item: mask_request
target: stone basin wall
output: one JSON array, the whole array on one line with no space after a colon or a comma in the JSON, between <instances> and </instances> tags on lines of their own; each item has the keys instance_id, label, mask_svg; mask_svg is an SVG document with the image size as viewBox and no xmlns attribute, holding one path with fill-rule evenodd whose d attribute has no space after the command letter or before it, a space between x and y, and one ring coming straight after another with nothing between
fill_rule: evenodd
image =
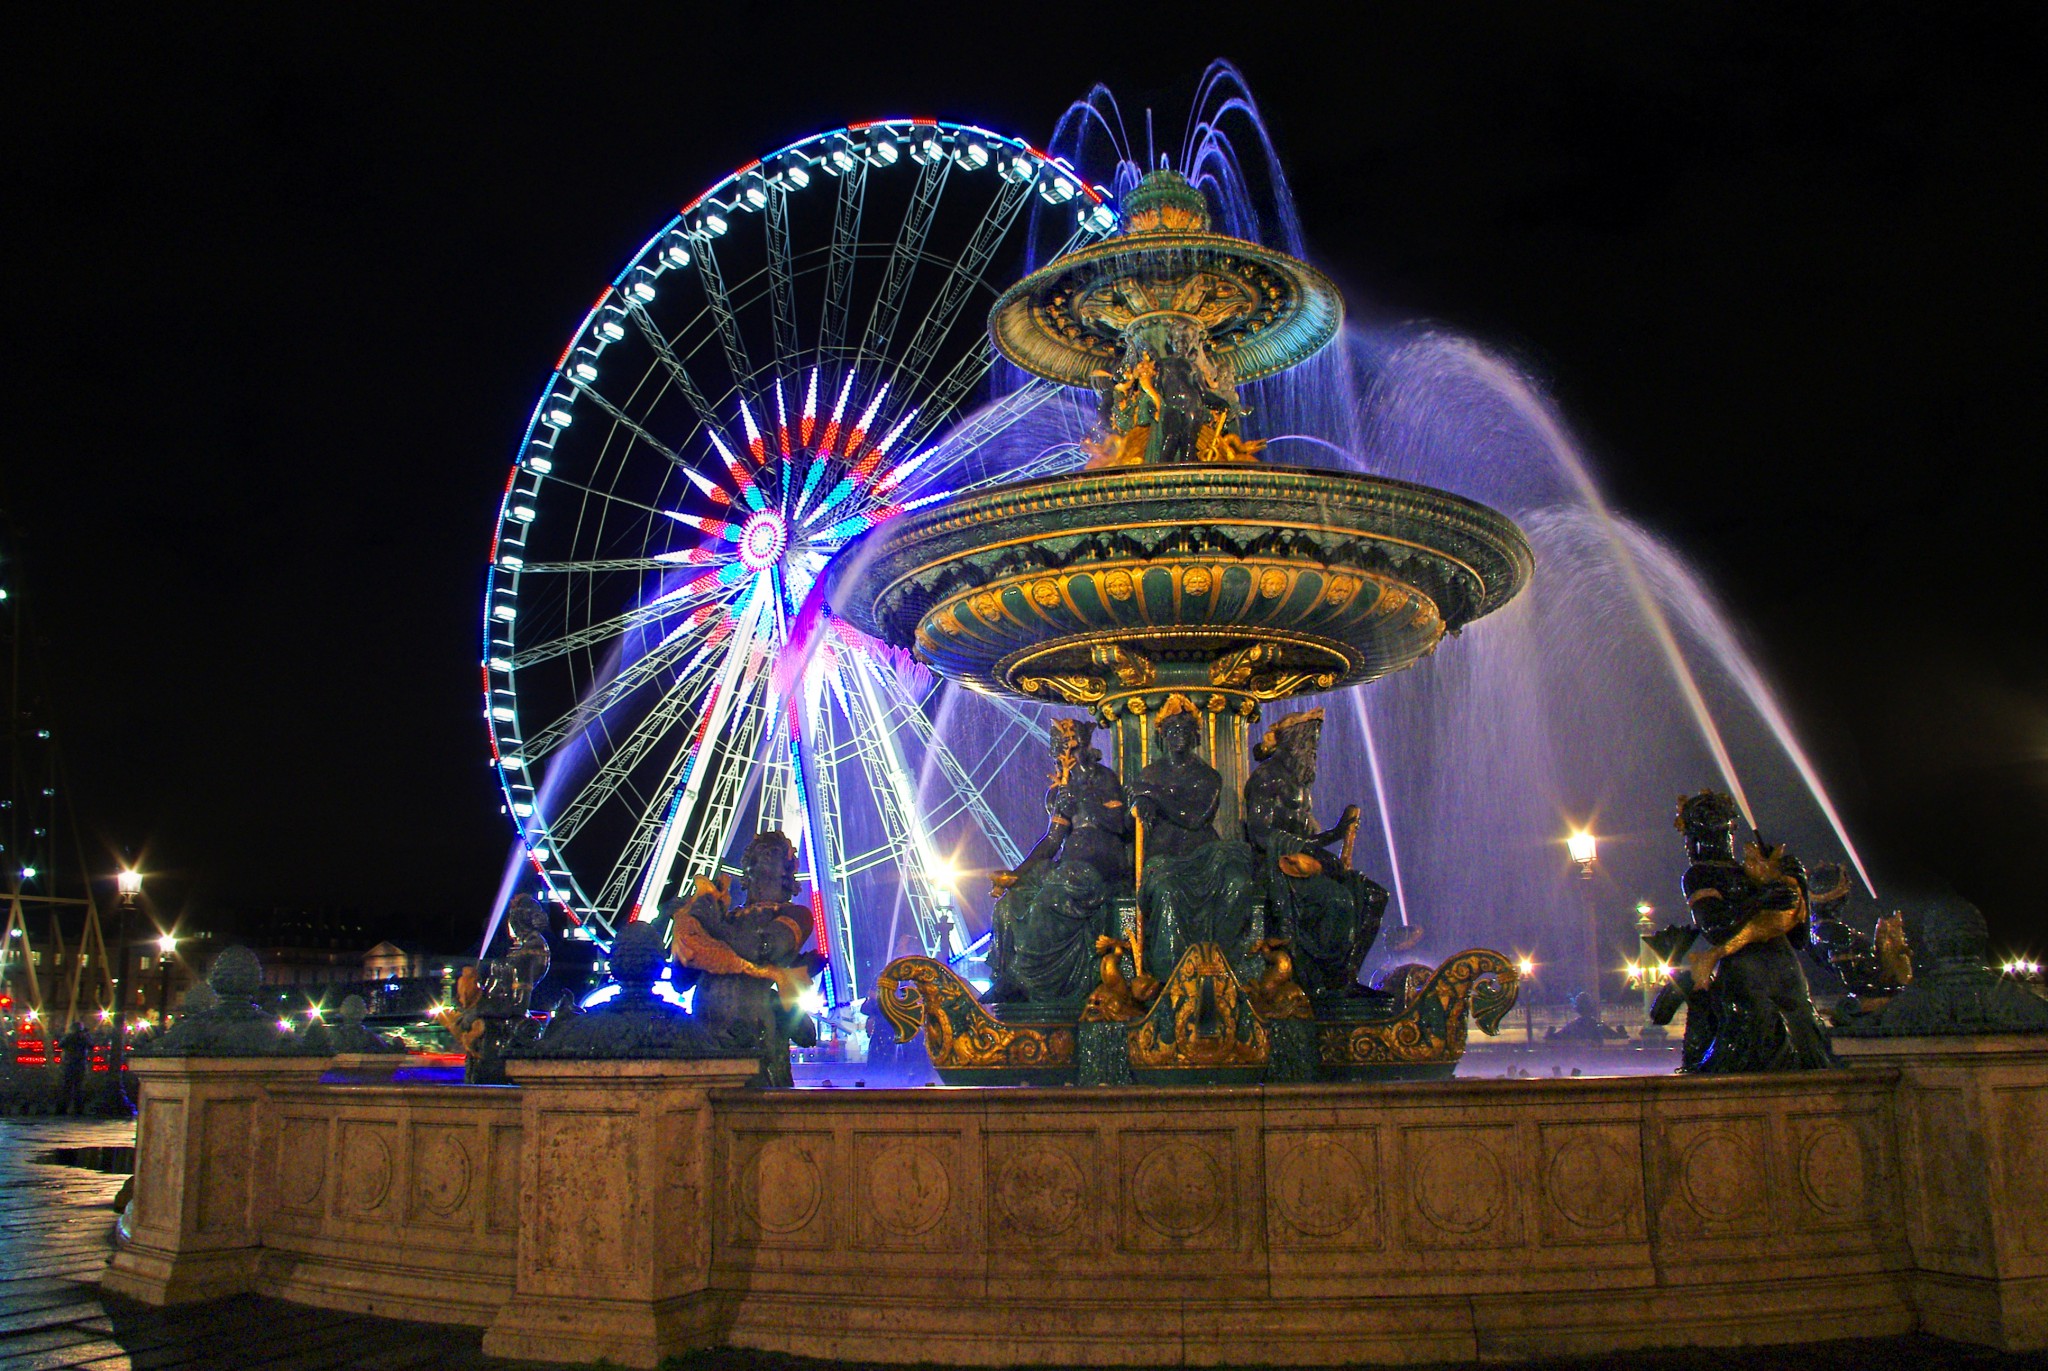
<instances>
[{"instance_id":1,"label":"stone basin wall","mask_svg":"<svg viewBox=\"0 0 2048 1371\"><path fill-rule=\"evenodd\" d=\"M485 1325L487 1350L504 1355L647 1365L688 1346L723 1344L855 1360L979 1363L1325 1363L1533 1356L1670 1344L1775 1342L1924 1331L2012 1349L2048 1347L2048 1046L2035 1038L1858 1043L1852 1071L1710 1080L1645 1077L1198 1090L744 1090L750 1063L555 1063L518 1067L510 1088L321 1083L318 1062L136 1062L144 1087L133 1236L112 1258L106 1285L159 1303L253 1290L339 1309Z\"/></svg>"}]
</instances>

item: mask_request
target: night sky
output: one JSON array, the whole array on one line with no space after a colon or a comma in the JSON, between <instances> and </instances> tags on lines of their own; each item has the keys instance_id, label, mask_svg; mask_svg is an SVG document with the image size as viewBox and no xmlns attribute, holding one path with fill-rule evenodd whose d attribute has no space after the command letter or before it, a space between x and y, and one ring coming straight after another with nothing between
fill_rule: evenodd
<instances>
[{"instance_id":1,"label":"night sky","mask_svg":"<svg viewBox=\"0 0 2048 1371\"><path fill-rule=\"evenodd\" d=\"M196 908L356 906L387 931L455 947L474 940L508 850L475 698L480 580L503 476L538 387L595 290L676 206L760 151L853 119L928 113L1044 139L1066 105L1099 80L1176 132L1204 63L1222 55L1242 66L1291 175L1314 255L1365 319L1439 321L1507 350L1549 383L1623 510L1676 539L1743 622L1867 853L1911 886L1948 887L1985 907L2000 945L2048 950L2048 627L2041 393L2042 21L2031 6L1333 6L1342 28L1281 7L1240 6L1212 24L1180 6L1161 30L1086 21L1092 7L1030 7L1005 24L951 6L719 7L497 11L132 12L10 34L3 264L9 410L0 438L7 583L31 614L81 821L105 852L130 847Z\"/></svg>"}]
</instances>

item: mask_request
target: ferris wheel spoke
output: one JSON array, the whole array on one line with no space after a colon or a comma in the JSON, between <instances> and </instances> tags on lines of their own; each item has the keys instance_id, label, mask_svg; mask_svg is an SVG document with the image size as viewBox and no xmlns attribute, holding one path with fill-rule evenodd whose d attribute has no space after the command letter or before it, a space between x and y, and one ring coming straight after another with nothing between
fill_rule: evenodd
<instances>
[{"instance_id":1,"label":"ferris wheel spoke","mask_svg":"<svg viewBox=\"0 0 2048 1371\"><path fill-rule=\"evenodd\" d=\"M833 956L850 993L857 988L860 970L851 899L851 876L847 871L844 826L840 801L837 765L821 761L819 754L833 754L833 713L823 697L822 673L814 672L806 683L798 753L807 779L812 812L814 866L821 865L823 897L833 934Z\"/></svg>"},{"instance_id":2,"label":"ferris wheel spoke","mask_svg":"<svg viewBox=\"0 0 2048 1371\"><path fill-rule=\"evenodd\" d=\"M750 691L766 665L757 635L769 596L765 591L766 579L757 577L750 589L697 729L686 745L681 785L676 791L633 902L635 910L656 904L668 878L681 843L697 815L698 802L724 750L727 725L736 704Z\"/></svg>"},{"instance_id":3,"label":"ferris wheel spoke","mask_svg":"<svg viewBox=\"0 0 2048 1371\"><path fill-rule=\"evenodd\" d=\"M600 408L616 422L672 463L685 466L686 462L681 455L657 438L641 424L591 386L586 385L578 392Z\"/></svg>"},{"instance_id":4,"label":"ferris wheel spoke","mask_svg":"<svg viewBox=\"0 0 2048 1371\"><path fill-rule=\"evenodd\" d=\"M863 515L928 489L980 452L987 444L1049 402L1058 398L1064 387L1036 378L955 427L936 443L902 462L890 476L877 483L856 510ZM965 485L949 485L950 493L956 496L984 486L1023 478L1012 468L1004 468ZM1076 450L1071 465L1078 466L1085 456Z\"/></svg>"},{"instance_id":5,"label":"ferris wheel spoke","mask_svg":"<svg viewBox=\"0 0 2048 1371\"><path fill-rule=\"evenodd\" d=\"M840 175L828 264L818 354L821 364L841 358L851 304L851 294L866 183L867 162L858 160Z\"/></svg>"},{"instance_id":6,"label":"ferris wheel spoke","mask_svg":"<svg viewBox=\"0 0 2048 1371\"><path fill-rule=\"evenodd\" d=\"M680 851L672 869L683 879L699 874L715 875L723 855L732 845L749 788L762 781L764 769L773 770L773 753L762 747L764 724L774 715L776 702L765 672L750 682L726 726L727 732L715 756L716 768L700 805L694 835Z\"/></svg>"},{"instance_id":7,"label":"ferris wheel spoke","mask_svg":"<svg viewBox=\"0 0 2048 1371\"><path fill-rule=\"evenodd\" d=\"M885 708L885 725L912 733L923 745L927 758L936 763L951 788L958 804L964 807L1008 869L1022 864L1022 851L996 818L980 787L944 740L938 736L932 722L918 701L911 697L894 671L874 672ZM929 827L938 827L941 822L927 817Z\"/></svg>"},{"instance_id":8,"label":"ferris wheel spoke","mask_svg":"<svg viewBox=\"0 0 2048 1371\"><path fill-rule=\"evenodd\" d=\"M512 658L514 669L523 669L608 640L677 615L703 607L703 601L718 596L729 596L733 593L730 587L718 583L716 572L708 574L655 601L540 644L519 650ZM692 594L691 589L706 581L713 583Z\"/></svg>"},{"instance_id":9,"label":"ferris wheel spoke","mask_svg":"<svg viewBox=\"0 0 2048 1371\"><path fill-rule=\"evenodd\" d=\"M698 433L719 428L717 415L694 378L644 307L636 302L629 311L642 337L647 341L678 391L682 394L696 417L698 426L685 442L693 441Z\"/></svg>"},{"instance_id":10,"label":"ferris wheel spoke","mask_svg":"<svg viewBox=\"0 0 2048 1371\"><path fill-rule=\"evenodd\" d=\"M847 715L858 761L866 775L886 837L894 849L903 883L902 888L927 955L942 955L938 917L949 901L934 878L939 860L916 806L915 785L893 734L886 727L875 671L865 654L849 653L838 658L839 700Z\"/></svg>"},{"instance_id":11,"label":"ferris wheel spoke","mask_svg":"<svg viewBox=\"0 0 2048 1371\"><path fill-rule=\"evenodd\" d=\"M975 287L982 283L988 263L1030 198L1029 182L1005 179L999 182L1001 189L951 270L935 301L914 332L897 373L899 398L922 393L933 360Z\"/></svg>"},{"instance_id":12,"label":"ferris wheel spoke","mask_svg":"<svg viewBox=\"0 0 2048 1371\"><path fill-rule=\"evenodd\" d=\"M787 192L779 184L770 190L764 218L765 224L774 348L778 379L793 373L800 363L800 349L796 324L793 267L788 218Z\"/></svg>"},{"instance_id":13,"label":"ferris wheel spoke","mask_svg":"<svg viewBox=\"0 0 2048 1371\"><path fill-rule=\"evenodd\" d=\"M715 662L711 661L712 638L717 626L709 622L681 627L653 649L586 694L576 704L541 729L527 735L527 757L541 760L553 754L563 743L595 721L694 648L698 654L681 672L668 694L685 689L700 690Z\"/></svg>"},{"instance_id":14,"label":"ferris wheel spoke","mask_svg":"<svg viewBox=\"0 0 2048 1371\"><path fill-rule=\"evenodd\" d=\"M617 746L559 814L548 819L548 831L558 845L571 843L584 826L618 795L636 769L665 737L670 737L674 729L685 727L700 700L701 681L682 683L666 694Z\"/></svg>"},{"instance_id":15,"label":"ferris wheel spoke","mask_svg":"<svg viewBox=\"0 0 2048 1371\"><path fill-rule=\"evenodd\" d=\"M743 388L751 378L753 370L712 241L708 237L699 240L697 250L697 272L718 331L735 385Z\"/></svg>"},{"instance_id":16,"label":"ferris wheel spoke","mask_svg":"<svg viewBox=\"0 0 2048 1371\"><path fill-rule=\"evenodd\" d=\"M706 555L691 551L681 553L661 554L651 557L524 563L521 569L523 575L554 573L569 574L595 574L615 572L639 572L673 570L683 565L696 564L709 565L732 560L729 554Z\"/></svg>"},{"instance_id":17,"label":"ferris wheel spoke","mask_svg":"<svg viewBox=\"0 0 2048 1371\"><path fill-rule=\"evenodd\" d=\"M941 156L928 160L921 169L909 208L899 228L895 245L885 264L882 288L873 305L863 342L854 367L864 374L877 369L887 354L900 318L908 286L922 257L934 213L952 164L949 158Z\"/></svg>"}]
</instances>

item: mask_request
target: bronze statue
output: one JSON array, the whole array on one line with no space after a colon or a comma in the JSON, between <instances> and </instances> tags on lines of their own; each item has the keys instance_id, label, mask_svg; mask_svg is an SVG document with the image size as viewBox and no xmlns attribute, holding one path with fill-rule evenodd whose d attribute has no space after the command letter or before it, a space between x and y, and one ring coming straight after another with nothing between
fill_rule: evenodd
<instances>
[{"instance_id":1,"label":"bronze statue","mask_svg":"<svg viewBox=\"0 0 2048 1371\"><path fill-rule=\"evenodd\" d=\"M1652 1010L1653 1022L1668 1023L1681 999L1689 1005L1681 1071L1702 1074L1826 1068L1836 1066L1794 947L1809 938L1808 882L1804 868L1783 845L1749 844L1739 859L1735 850L1736 809L1731 797L1711 790L1681 799L1674 823L1682 833L1690 863L1681 882L1691 913L1692 946ZM1658 947L1676 951L1674 938Z\"/></svg>"},{"instance_id":2,"label":"bronze statue","mask_svg":"<svg viewBox=\"0 0 2048 1371\"><path fill-rule=\"evenodd\" d=\"M1113 929L1112 896L1131 887L1131 815L1122 786L1091 743L1093 721L1065 718L1054 721L1054 771L1045 800L1049 828L1014 871L996 873L995 935L991 949L991 1001L1062 1002L1084 998L1095 983L1095 939Z\"/></svg>"},{"instance_id":3,"label":"bronze statue","mask_svg":"<svg viewBox=\"0 0 2048 1371\"><path fill-rule=\"evenodd\" d=\"M1264 855L1268 898L1280 932L1292 945L1298 977L1312 996L1376 997L1377 993L1358 983L1359 972L1379 930L1389 892L1349 866L1360 815L1357 805L1348 805L1335 828L1320 830L1314 815L1310 788L1314 782L1323 712L1320 708L1287 716L1274 725L1253 750L1258 763L1244 786L1245 827L1253 845Z\"/></svg>"},{"instance_id":4,"label":"bronze statue","mask_svg":"<svg viewBox=\"0 0 2048 1371\"><path fill-rule=\"evenodd\" d=\"M546 939L549 923L547 912L528 895L522 893L514 897L506 912L506 923L512 938L512 947L501 961L507 966L521 1011L530 1006L533 989L548 975L552 952Z\"/></svg>"},{"instance_id":5,"label":"bronze statue","mask_svg":"<svg viewBox=\"0 0 2048 1371\"><path fill-rule=\"evenodd\" d=\"M1842 917L1854 885L1847 867L1837 863L1815 863L1808 897L1810 937L1814 956L1826 963L1842 979L1846 993L1835 1012L1838 1019L1882 1010L1897 992L1913 982L1913 962L1905 935L1903 917L1897 910L1879 917L1869 935L1854 927Z\"/></svg>"},{"instance_id":6,"label":"bronze statue","mask_svg":"<svg viewBox=\"0 0 2048 1371\"><path fill-rule=\"evenodd\" d=\"M1201 712L1185 695L1173 694L1153 718L1158 756L1141 770L1132 788L1131 804L1140 823L1144 858L1140 973L1163 983L1188 947L1205 941L1220 944L1231 959L1247 953L1258 900L1256 857L1242 841L1223 841L1214 828L1222 791L1221 775L1196 752L1201 732Z\"/></svg>"},{"instance_id":7,"label":"bronze statue","mask_svg":"<svg viewBox=\"0 0 2048 1371\"><path fill-rule=\"evenodd\" d=\"M811 910L793 901L797 857L792 842L780 831L766 830L751 840L740 858L746 900L735 907L728 882L697 879L697 892L686 901L670 900L662 908L672 919L671 949L679 968L678 986L697 985L692 1014L707 1032L727 1047L760 1055L764 1083L790 1086L789 1046L815 1046L817 1030L799 1000L825 962L820 954L803 950L813 932Z\"/></svg>"}]
</instances>

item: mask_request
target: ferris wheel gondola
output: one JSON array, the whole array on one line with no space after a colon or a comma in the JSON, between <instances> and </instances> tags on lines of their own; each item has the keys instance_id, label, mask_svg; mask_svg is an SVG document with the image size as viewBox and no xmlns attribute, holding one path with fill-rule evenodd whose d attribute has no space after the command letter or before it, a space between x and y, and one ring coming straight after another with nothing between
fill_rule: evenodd
<instances>
[{"instance_id":1,"label":"ferris wheel gondola","mask_svg":"<svg viewBox=\"0 0 2048 1371\"><path fill-rule=\"evenodd\" d=\"M1032 211L1061 226L1065 251L1110 233L1118 222L1103 190L1026 143L966 125L894 119L817 134L739 169L665 223L599 295L544 385L504 490L485 592L482 678L493 765L539 892L597 938L724 871L754 828L779 826L796 841L824 948L839 971L828 997L844 1003L856 978L900 948L899 926L929 953L951 953L967 941L955 876L960 865L1015 865L1020 849L987 789L1045 727L1036 707L982 696L945 700L947 688L823 611L822 575L840 549L880 521L983 485L1079 464L1072 442L1047 444L1023 465L989 458L994 437L1061 399L1059 386L1031 381L963 417L995 360L983 325L989 304L1015 269Z\"/></svg>"}]
</instances>

